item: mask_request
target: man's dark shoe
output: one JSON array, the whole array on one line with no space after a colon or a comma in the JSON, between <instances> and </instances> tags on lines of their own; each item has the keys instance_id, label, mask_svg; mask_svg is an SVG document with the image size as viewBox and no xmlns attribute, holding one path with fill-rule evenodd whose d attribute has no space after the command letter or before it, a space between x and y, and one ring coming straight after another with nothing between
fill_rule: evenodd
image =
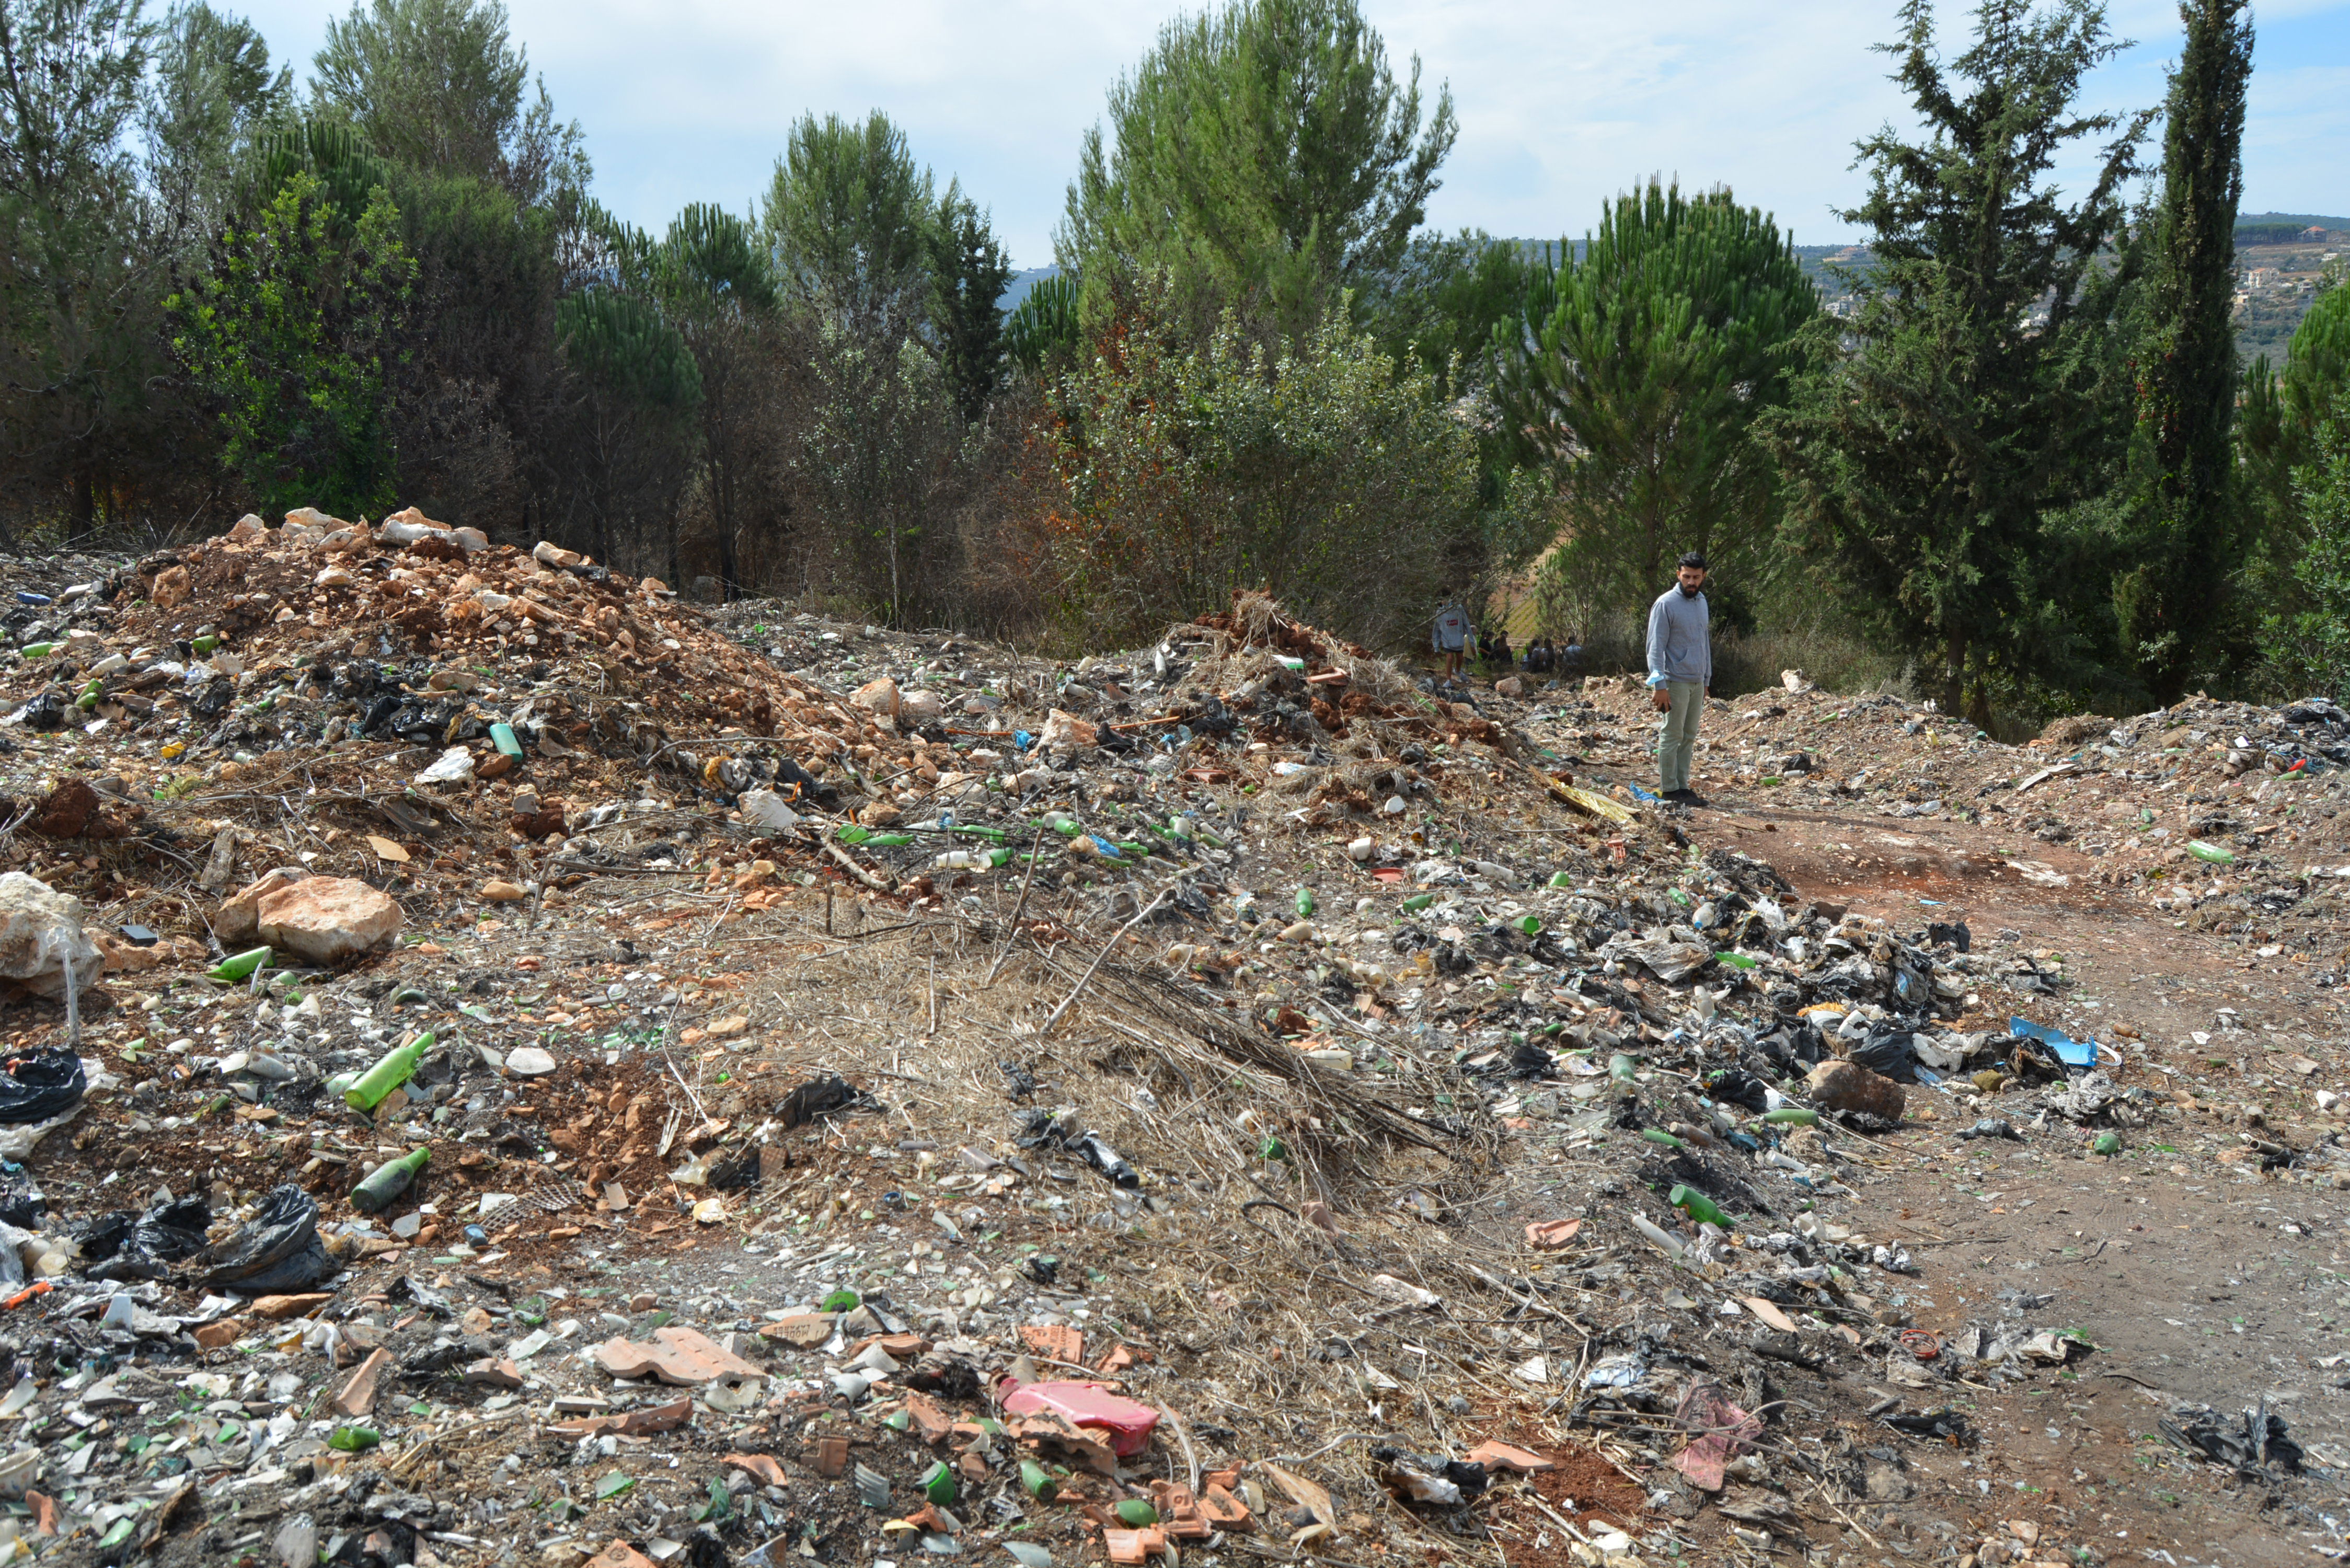
<instances>
[{"instance_id":1,"label":"man's dark shoe","mask_svg":"<svg viewBox=\"0 0 2350 1568\"><path fill-rule=\"evenodd\" d=\"M1691 789L1685 788L1679 790L1668 792L1660 798L1672 803L1691 807L1701 806L1708 804Z\"/></svg>"}]
</instances>

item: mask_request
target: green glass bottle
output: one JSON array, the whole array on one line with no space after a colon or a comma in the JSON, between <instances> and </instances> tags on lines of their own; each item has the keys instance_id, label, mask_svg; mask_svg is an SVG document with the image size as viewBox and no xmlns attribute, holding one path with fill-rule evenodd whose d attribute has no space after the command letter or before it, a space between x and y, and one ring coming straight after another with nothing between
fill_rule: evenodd
<instances>
[{"instance_id":1,"label":"green glass bottle","mask_svg":"<svg viewBox=\"0 0 2350 1568\"><path fill-rule=\"evenodd\" d=\"M347 1105L354 1109L370 1113L392 1090L408 1082L419 1059L434 1044L435 1034L427 1031L411 1042L387 1054L344 1093Z\"/></svg>"},{"instance_id":2,"label":"green glass bottle","mask_svg":"<svg viewBox=\"0 0 2350 1568\"><path fill-rule=\"evenodd\" d=\"M1684 1184L1672 1187L1668 1196L1669 1202L1697 1223L1710 1223L1725 1231L1734 1229L1735 1221L1705 1196Z\"/></svg>"},{"instance_id":3,"label":"green glass bottle","mask_svg":"<svg viewBox=\"0 0 2350 1568\"><path fill-rule=\"evenodd\" d=\"M418 1147L407 1155L384 1163L352 1189L349 1198L354 1206L365 1212L379 1212L407 1190L430 1157L430 1145Z\"/></svg>"}]
</instances>

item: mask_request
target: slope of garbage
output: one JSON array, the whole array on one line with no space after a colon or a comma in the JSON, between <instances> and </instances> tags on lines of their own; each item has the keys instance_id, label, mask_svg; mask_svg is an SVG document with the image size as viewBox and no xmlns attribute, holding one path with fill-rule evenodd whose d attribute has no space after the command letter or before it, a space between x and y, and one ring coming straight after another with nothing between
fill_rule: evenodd
<instances>
[{"instance_id":1,"label":"slope of garbage","mask_svg":"<svg viewBox=\"0 0 2350 1568\"><path fill-rule=\"evenodd\" d=\"M527 554L408 513L371 527L307 513L140 561L0 564L16 652L0 657L6 1068L0 1080L1 1561L266 1564L898 1563L1473 1560L1605 1565L1823 1551L2089 1563L2116 1545L2086 1520L2017 1511L2028 1480L1982 1401L2068 1389L2102 1351L2046 1294L1945 1272L1897 1195L1964 1158L2122 1164L2213 1130L2124 1044L2066 1029L2067 965L1924 908L1895 920L1799 891L1771 858L1646 797L1638 696L1607 682L1446 690L1243 595L1144 648L1059 668L970 639L830 622L772 602L708 611L547 545ZM2006 749L1906 704L1789 691L1710 715L1711 779L1846 817L2037 817L2107 846L2105 888L2316 954L2326 929L2268 920L2308 817L2261 820L2272 798L2331 799L2332 710L2218 710ZM2346 1457L2287 1413L2169 1402L2146 1462L2341 1544L2323 1504ZM2214 1168L2311 1189L2350 1184L2338 1138L2264 1125L2212 1135ZM2165 798L2147 822L2108 810L2126 782Z\"/></svg>"}]
</instances>

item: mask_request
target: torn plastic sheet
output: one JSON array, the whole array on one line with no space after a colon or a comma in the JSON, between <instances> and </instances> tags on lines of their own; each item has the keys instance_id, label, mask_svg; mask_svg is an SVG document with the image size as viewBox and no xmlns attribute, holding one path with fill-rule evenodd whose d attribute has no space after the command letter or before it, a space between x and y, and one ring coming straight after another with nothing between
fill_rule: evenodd
<instances>
[{"instance_id":1,"label":"torn plastic sheet","mask_svg":"<svg viewBox=\"0 0 2350 1568\"><path fill-rule=\"evenodd\" d=\"M2011 1022L2011 1037L2033 1039L2048 1047L2060 1062L2069 1066L2094 1066L2098 1047L2094 1040L2075 1041L2061 1031L2021 1017L2012 1017Z\"/></svg>"}]
</instances>

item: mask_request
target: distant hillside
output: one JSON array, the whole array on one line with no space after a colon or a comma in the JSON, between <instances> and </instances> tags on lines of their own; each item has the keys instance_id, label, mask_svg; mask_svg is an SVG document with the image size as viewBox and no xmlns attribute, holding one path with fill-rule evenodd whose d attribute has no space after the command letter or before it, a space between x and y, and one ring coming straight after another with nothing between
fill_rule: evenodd
<instances>
[{"instance_id":1,"label":"distant hillside","mask_svg":"<svg viewBox=\"0 0 2350 1568\"><path fill-rule=\"evenodd\" d=\"M2336 231L2350 231L2350 217L2295 213L2240 213L2237 223L2239 231L2247 227L2275 225L2291 225L2297 230L2314 226Z\"/></svg>"},{"instance_id":2,"label":"distant hillside","mask_svg":"<svg viewBox=\"0 0 2350 1568\"><path fill-rule=\"evenodd\" d=\"M1018 306L1035 285L1045 278L1058 275L1061 270L1056 265L1018 271L1012 277L999 300L999 307L1008 314Z\"/></svg>"}]
</instances>

